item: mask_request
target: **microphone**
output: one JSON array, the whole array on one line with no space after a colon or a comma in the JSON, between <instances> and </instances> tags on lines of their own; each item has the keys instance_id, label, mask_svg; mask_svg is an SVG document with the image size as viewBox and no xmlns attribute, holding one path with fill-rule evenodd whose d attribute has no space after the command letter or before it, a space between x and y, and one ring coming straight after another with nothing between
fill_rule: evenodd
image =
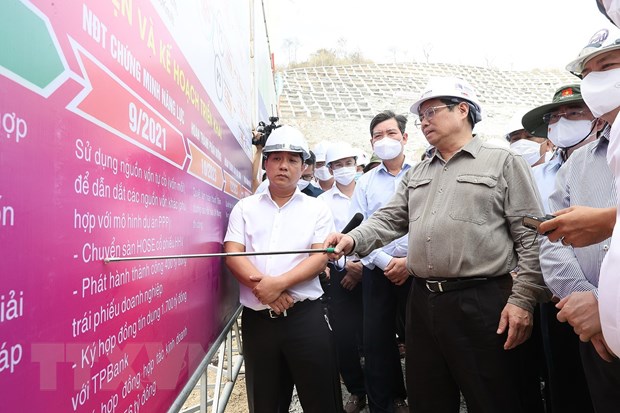
<instances>
[{"instance_id":1,"label":"microphone","mask_svg":"<svg viewBox=\"0 0 620 413\"><path fill-rule=\"evenodd\" d=\"M362 222L364 218L362 214L358 212L352 218L347 225L343 228L341 232L342 234L346 234L352 230L358 227Z\"/></svg>"}]
</instances>

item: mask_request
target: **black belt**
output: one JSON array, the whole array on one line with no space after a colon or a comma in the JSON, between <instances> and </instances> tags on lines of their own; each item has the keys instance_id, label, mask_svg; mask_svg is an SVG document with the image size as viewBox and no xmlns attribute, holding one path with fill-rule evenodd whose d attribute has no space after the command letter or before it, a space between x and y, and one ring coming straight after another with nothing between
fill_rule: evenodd
<instances>
[{"instance_id":1,"label":"black belt","mask_svg":"<svg viewBox=\"0 0 620 413\"><path fill-rule=\"evenodd\" d=\"M292 316L301 311L305 308L309 307L312 303L319 302L319 300L314 300L306 299L306 300L295 302L292 307L279 314L272 309L258 310L260 311L252 310L264 317L273 319L284 318Z\"/></svg>"},{"instance_id":2,"label":"black belt","mask_svg":"<svg viewBox=\"0 0 620 413\"><path fill-rule=\"evenodd\" d=\"M424 282L426 287L430 292L437 293L442 293L470 288L490 281L500 280L511 275L507 274L506 275L487 277L477 277L459 278L449 279L433 280L416 277L415 279L420 282Z\"/></svg>"}]
</instances>

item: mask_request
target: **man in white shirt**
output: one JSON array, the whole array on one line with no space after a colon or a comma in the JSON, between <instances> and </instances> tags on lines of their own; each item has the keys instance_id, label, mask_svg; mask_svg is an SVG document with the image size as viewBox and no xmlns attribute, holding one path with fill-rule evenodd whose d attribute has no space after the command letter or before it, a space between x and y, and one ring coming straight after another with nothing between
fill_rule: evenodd
<instances>
[{"instance_id":1,"label":"man in white shirt","mask_svg":"<svg viewBox=\"0 0 620 413\"><path fill-rule=\"evenodd\" d=\"M350 397L345 406L345 413L358 413L366 404L366 393L363 373L360 362L360 348L362 337L362 287L361 283L362 275L362 263L349 257L334 264L329 264L330 269L329 300L330 315L337 344L339 370ZM331 189L318 196L331 208L336 230L341 231L348 223L351 217L349 212L351 200L356 184L355 178L357 170L356 161L357 152L348 144L343 142L331 144L326 153L326 163L335 181Z\"/></svg>"},{"instance_id":2,"label":"man in white shirt","mask_svg":"<svg viewBox=\"0 0 620 413\"><path fill-rule=\"evenodd\" d=\"M322 141L315 146L314 153L316 157L314 175L321 190L326 191L332 187L334 182L334 178L326 164L326 154L331 144L326 141Z\"/></svg>"},{"instance_id":3,"label":"man in white shirt","mask_svg":"<svg viewBox=\"0 0 620 413\"><path fill-rule=\"evenodd\" d=\"M407 245L407 234L385 246L375 250L360 260L364 266L362 286L363 290L364 323L363 340L365 362L364 369L366 384L371 411L392 412L406 412L407 407L404 401L406 393L396 338L396 319L405 320L406 301L411 281L406 265ZM397 115L391 111L384 111L375 116L370 124L371 144L375 153L382 159L382 163L359 178L351 201L350 217L359 212L367 219L377 210L389 202L401 180L411 166L405 158L404 149L408 136L405 131L407 120L403 115Z\"/></svg>"},{"instance_id":4,"label":"man in white shirt","mask_svg":"<svg viewBox=\"0 0 620 413\"><path fill-rule=\"evenodd\" d=\"M226 264L240 284L240 301L244 306L242 322L248 403L250 412L270 412L288 411L288 406L282 406L282 395L289 394L292 383L296 386L302 407L307 412L323 413L327 412L340 413L342 409L342 399L336 366L334 343L328 318L319 299L323 293L317 276L325 267L327 260L326 254L304 254L293 254L226 257ZM325 203L301 193L296 184L302 175L302 164L309 155L308 146L302 134L294 128L285 125L273 131L269 137L264 148L266 173L270 183L267 191L240 200L231 211L224 247L225 252L258 252L322 248L322 242L333 227L331 213Z\"/></svg>"}]
</instances>

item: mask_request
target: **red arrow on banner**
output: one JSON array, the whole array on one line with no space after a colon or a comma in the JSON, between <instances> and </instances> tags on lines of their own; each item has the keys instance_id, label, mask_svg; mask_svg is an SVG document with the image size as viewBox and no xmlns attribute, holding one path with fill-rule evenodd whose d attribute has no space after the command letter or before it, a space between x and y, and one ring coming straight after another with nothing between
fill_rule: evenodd
<instances>
[{"instance_id":1,"label":"red arrow on banner","mask_svg":"<svg viewBox=\"0 0 620 413\"><path fill-rule=\"evenodd\" d=\"M85 118L101 126L135 145L144 149L182 169L187 158L187 152L183 135L159 113L113 74L109 72L93 58L80 51L76 53L81 63L88 86L85 91L70 103L68 108Z\"/></svg>"}]
</instances>

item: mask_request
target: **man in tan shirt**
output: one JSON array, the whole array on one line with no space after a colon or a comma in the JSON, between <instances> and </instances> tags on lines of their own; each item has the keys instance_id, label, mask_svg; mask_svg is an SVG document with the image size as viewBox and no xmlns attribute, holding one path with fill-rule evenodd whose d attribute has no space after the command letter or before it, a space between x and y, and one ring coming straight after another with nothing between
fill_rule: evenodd
<instances>
[{"instance_id":1,"label":"man in tan shirt","mask_svg":"<svg viewBox=\"0 0 620 413\"><path fill-rule=\"evenodd\" d=\"M392 200L361 226L347 235L331 234L325 241L325 247L336 246L331 258L354 252L361 256L409 232L408 270L414 275L407 311L407 383L410 408L415 412L454 413L459 412L459 391L463 393L470 412L523 412L514 370L517 359L511 350L526 340L531 332L533 309L537 301L546 301L549 296L542 279L538 258L538 247L522 224L524 214L542 215L540 201L528 165L523 158L506 149L488 145L472 135L473 126L481 119L481 110L474 91L466 82L456 78L432 78L421 97L411 108L427 140L436 150L432 156L413 167L403 179ZM519 276L513 280L509 274L519 262Z\"/></svg>"}]
</instances>

